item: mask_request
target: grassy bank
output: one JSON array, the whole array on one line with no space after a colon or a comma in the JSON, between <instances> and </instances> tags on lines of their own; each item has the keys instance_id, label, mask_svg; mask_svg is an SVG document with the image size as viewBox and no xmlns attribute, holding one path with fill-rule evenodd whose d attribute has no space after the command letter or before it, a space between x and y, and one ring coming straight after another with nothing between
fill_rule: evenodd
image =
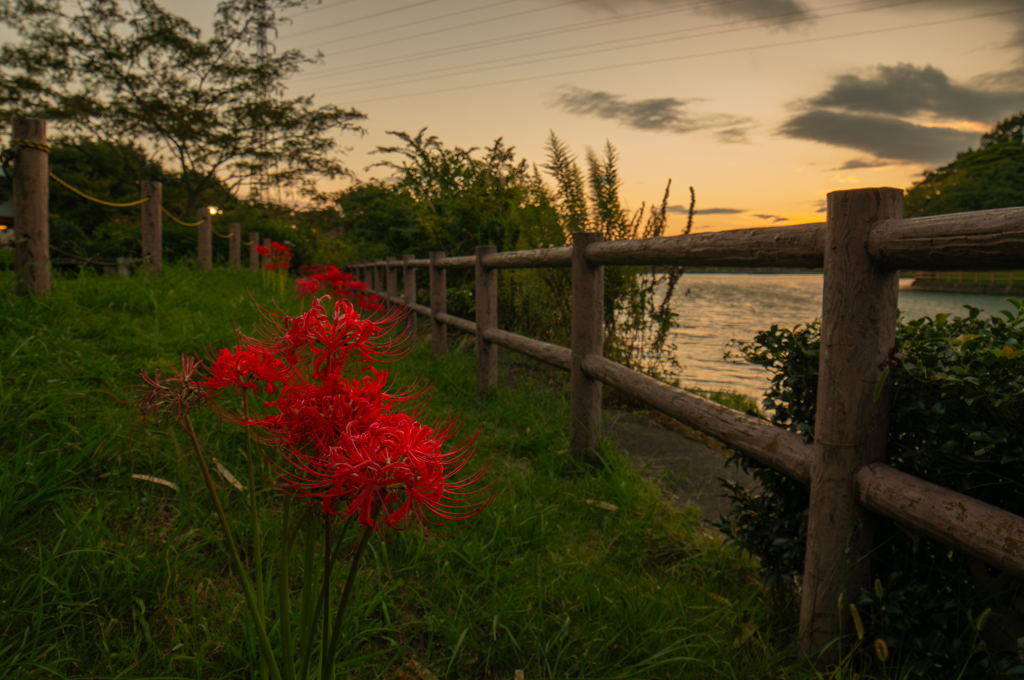
<instances>
[{"instance_id":1,"label":"grassy bank","mask_svg":"<svg viewBox=\"0 0 1024 680\"><path fill-rule=\"evenodd\" d=\"M249 678L255 653L254 638L213 510L183 435L168 423L133 431L139 413L106 393L130 400L140 367L153 371L161 360L232 343L232 322L248 330L258 313L246 290L265 300L259 278L246 271L201 273L172 265L161 279L59 279L52 294L36 301L13 297L11 274L0 274L0 466L0 677ZM427 539L419 529L406 530L388 543L370 542L346 625L337 678L440 678L512 678L518 668L529 678L814 678L795 669L796 611L792 600L764 592L753 561L705 536L697 517L671 510L610 445L601 450L608 467L600 472L578 470L567 454L568 401L564 381L525 367L491 396L476 397L474 358L455 344L449 356L434 362L422 345L392 369L405 379L421 377L437 386L429 409L460 414L469 433L481 430L476 465L495 456L493 504L452 539ZM194 415L199 434L228 469L242 477L244 436L203 410ZM246 498L217 478L239 544L247 544ZM281 499L268 493L259 499L273 552ZM298 301L284 301L291 312L298 312ZM335 569L339 585L347 570Z\"/></svg>"}]
</instances>

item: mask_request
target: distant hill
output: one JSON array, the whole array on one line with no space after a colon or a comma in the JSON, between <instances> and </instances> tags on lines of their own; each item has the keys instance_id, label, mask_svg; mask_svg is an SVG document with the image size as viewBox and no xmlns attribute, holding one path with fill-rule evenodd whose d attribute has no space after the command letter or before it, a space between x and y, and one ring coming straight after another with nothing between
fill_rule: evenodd
<instances>
[{"instance_id":1,"label":"distant hill","mask_svg":"<svg viewBox=\"0 0 1024 680\"><path fill-rule=\"evenodd\" d=\"M927 173L926 177L908 191L904 200L904 217L911 217L1019 206L1024 206L1024 144L1021 140L1021 130L1024 125L1024 114L1000 122L990 133L983 136L981 148L960 153L952 163Z\"/></svg>"}]
</instances>

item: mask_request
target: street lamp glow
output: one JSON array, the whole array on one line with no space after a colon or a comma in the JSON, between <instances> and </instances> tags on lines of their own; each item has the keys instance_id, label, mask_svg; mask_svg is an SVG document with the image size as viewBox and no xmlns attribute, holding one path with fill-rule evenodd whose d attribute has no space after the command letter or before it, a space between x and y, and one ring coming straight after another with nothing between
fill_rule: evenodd
<instances>
[{"instance_id":1,"label":"street lamp glow","mask_svg":"<svg viewBox=\"0 0 1024 680\"><path fill-rule=\"evenodd\" d=\"M217 207L213 206L208 206L208 211L211 216L219 214L221 212Z\"/></svg>"}]
</instances>

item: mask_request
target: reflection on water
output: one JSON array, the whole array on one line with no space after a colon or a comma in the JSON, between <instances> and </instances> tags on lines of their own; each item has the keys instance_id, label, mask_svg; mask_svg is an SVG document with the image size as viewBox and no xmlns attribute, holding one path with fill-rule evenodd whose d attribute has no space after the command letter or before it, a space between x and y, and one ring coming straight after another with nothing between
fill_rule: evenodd
<instances>
[{"instance_id":1,"label":"reflection on water","mask_svg":"<svg viewBox=\"0 0 1024 680\"><path fill-rule=\"evenodd\" d=\"M758 332L776 324L785 329L820 318L822 301L822 274L748 274L686 273L680 281L672 308L679 315L670 340L677 345L677 359L681 368L677 376L682 386L695 386L710 390L728 390L759 398L770 383L770 374L766 369L737 360L723 361L724 346L733 338L749 343ZM1011 306L1001 296L900 290L899 308L905 320L945 313L966 316L965 303L982 309L982 316L987 317Z\"/></svg>"}]
</instances>

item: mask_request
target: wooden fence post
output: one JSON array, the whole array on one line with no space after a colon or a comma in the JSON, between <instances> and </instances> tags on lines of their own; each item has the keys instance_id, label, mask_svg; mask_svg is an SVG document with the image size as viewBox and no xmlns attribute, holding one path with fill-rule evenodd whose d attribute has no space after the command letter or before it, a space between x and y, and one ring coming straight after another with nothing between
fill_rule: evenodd
<instances>
[{"instance_id":1,"label":"wooden fence post","mask_svg":"<svg viewBox=\"0 0 1024 680\"><path fill-rule=\"evenodd\" d=\"M198 253L199 267L201 271L212 271L212 217L208 208L204 207L197 210L197 217L201 222L197 229L198 243Z\"/></svg>"},{"instance_id":2,"label":"wooden fence post","mask_svg":"<svg viewBox=\"0 0 1024 680\"><path fill-rule=\"evenodd\" d=\"M406 329L406 334L410 336L415 336L417 332L417 313L413 310L411 306L417 303L416 290L415 273L415 268L410 266L409 262L414 259L414 254L405 254L403 257L403 277L404 299L407 306Z\"/></svg>"},{"instance_id":3,"label":"wooden fence post","mask_svg":"<svg viewBox=\"0 0 1024 680\"><path fill-rule=\"evenodd\" d=\"M385 270L386 290L388 301L385 305L389 307L394 304L389 301L397 296L397 270L395 266L396 257L388 256L386 260Z\"/></svg>"},{"instance_id":4,"label":"wooden fence post","mask_svg":"<svg viewBox=\"0 0 1024 680\"><path fill-rule=\"evenodd\" d=\"M251 271L259 271L259 254L258 250L259 242L259 233L254 231L249 233L249 263Z\"/></svg>"},{"instance_id":5,"label":"wooden fence post","mask_svg":"<svg viewBox=\"0 0 1024 680\"><path fill-rule=\"evenodd\" d=\"M234 222L229 224L229 232L230 236L229 243L229 265L235 269L241 269L241 223Z\"/></svg>"},{"instance_id":6,"label":"wooden fence post","mask_svg":"<svg viewBox=\"0 0 1024 680\"><path fill-rule=\"evenodd\" d=\"M372 286L374 291L380 292L384 287L384 283L382 279L381 267L379 261L375 261L372 266Z\"/></svg>"},{"instance_id":7,"label":"wooden fence post","mask_svg":"<svg viewBox=\"0 0 1024 680\"><path fill-rule=\"evenodd\" d=\"M14 256L17 275L16 291L20 294L40 295L49 292L51 285L48 202L49 190L48 150L15 143L17 152L13 182L14 228L15 243ZM47 142L46 121L42 119L16 116L12 121L12 136L14 140L20 140L45 146Z\"/></svg>"},{"instance_id":8,"label":"wooden fence post","mask_svg":"<svg viewBox=\"0 0 1024 680\"><path fill-rule=\"evenodd\" d=\"M897 322L898 272L882 270L868 255L867 242L871 229L882 220L902 218L902 189L868 188L828 193L820 361L805 565L802 586L800 625L800 651L805 656L818 653L843 633L843 647L833 644L819 657L818 670L839 664L840 654L849 651L847 636L853 631L849 606L856 601L861 587L869 587L869 554L873 547L871 515L856 502L854 476L863 465L884 460L890 398L888 368L894 359Z\"/></svg>"},{"instance_id":9,"label":"wooden fence post","mask_svg":"<svg viewBox=\"0 0 1024 680\"><path fill-rule=\"evenodd\" d=\"M477 331L476 344L477 378L477 393L482 395L494 389L497 384L498 346L484 339L483 332L497 328L498 282L498 270L484 267L482 258L498 251L495 245L476 246L475 279L476 284L475 299L475 307Z\"/></svg>"},{"instance_id":10,"label":"wooden fence post","mask_svg":"<svg viewBox=\"0 0 1024 680\"><path fill-rule=\"evenodd\" d=\"M594 266L587 262L584 256L586 245L604 240L600 233L574 232L572 243L572 311L571 334L570 401L570 453L577 460L596 464L602 413L601 407L602 383L585 375L582 366L583 357L603 355L603 317L604 269L602 265Z\"/></svg>"},{"instance_id":11,"label":"wooden fence post","mask_svg":"<svg viewBox=\"0 0 1024 680\"><path fill-rule=\"evenodd\" d=\"M150 199L141 205L141 235L142 257L146 266L152 274L157 275L162 274L162 183L157 181L141 181L140 186L141 197Z\"/></svg>"},{"instance_id":12,"label":"wooden fence post","mask_svg":"<svg viewBox=\"0 0 1024 680\"><path fill-rule=\"evenodd\" d=\"M447 326L437 320L437 315L446 313L446 269L438 265L445 259L445 251L436 251L429 254L430 263L429 268L430 288L431 326L431 348L433 358L439 358L447 352Z\"/></svg>"},{"instance_id":13,"label":"wooden fence post","mask_svg":"<svg viewBox=\"0 0 1024 680\"><path fill-rule=\"evenodd\" d=\"M271 252L271 254L263 255L261 259L261 269L265 269L271 262L270 258L272 253L271 246L272 240L271 238L263 238L263 244L264 248Z\"/></svg>"}]
</instances>

